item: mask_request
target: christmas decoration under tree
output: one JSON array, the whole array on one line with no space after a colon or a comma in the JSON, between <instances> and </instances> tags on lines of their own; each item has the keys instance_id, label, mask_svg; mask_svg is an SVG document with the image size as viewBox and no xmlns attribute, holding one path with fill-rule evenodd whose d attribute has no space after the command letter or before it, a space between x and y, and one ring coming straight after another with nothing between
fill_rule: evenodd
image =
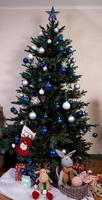
<instances>
[{"instance_id":1,"label":"christmas decoration under tree","mask_svg":"<svg viewBox=\"0 0 102 200\"><path fill-rule=\"evenodd\" d=\"M76 70L77 68L76 61L73 54L75 50L72 47L70 39L65 39L63 35L63 31L66 26L60 27L56 15L60 12L56 12L53 7L52 10L47 12L49 15L49 22L45 28L40 25L41 31L37 38L31 37L31 46L28 45L26 52L28 53L27 57L23 58L23 64L22 64L25 68L24 72L21 73L22 83L17 92L17 100L12 102L13 106L10 110L14 115L10 120L12 123L6 125L3 129L3 133L2 148L5 153L16 156L17 155L16 162L26 163L29 170L34 168L38 164L45 164L57 166L59 159L57 154L56 149L59 149L65 153L76 150L75 155L81 156L83 158L87 155L87 151L90 149L91 143L86 141L83 137L83 135L91 131L91 127L95 126L88 122L89 118L88 119L87 105L89 105L80 99L86 94L86 91L80 89L79 82L81 75L77 74ZM19 105L19 109L16 108L16 105Z\"/></svg>"}]
</instances>

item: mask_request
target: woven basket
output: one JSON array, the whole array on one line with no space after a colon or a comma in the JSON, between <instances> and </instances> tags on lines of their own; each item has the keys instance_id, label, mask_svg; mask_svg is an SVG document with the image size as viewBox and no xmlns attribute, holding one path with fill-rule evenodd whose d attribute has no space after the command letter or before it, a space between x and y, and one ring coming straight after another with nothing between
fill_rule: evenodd
<instances>
[{"instance_id":1,"label":"woven basket","mask_svg":"<svg viewBox=\"0 0 102 200\"><path fill-rule=\"evenodd\" d=\"M73 198L77 200L83 199L84 197L88 195L88 184L86 184L80 187L75 187L73 186L62 189L60 187L61 192L67 195L68 197Z\"/></svg>"}]
</instances>

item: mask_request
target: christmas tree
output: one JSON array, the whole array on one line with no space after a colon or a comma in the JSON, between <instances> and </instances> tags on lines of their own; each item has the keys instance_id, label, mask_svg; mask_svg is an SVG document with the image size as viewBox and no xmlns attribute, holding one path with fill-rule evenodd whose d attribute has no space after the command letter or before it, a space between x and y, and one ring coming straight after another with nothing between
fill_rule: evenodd
<instances>
[{"instance_id":1,"label":"christmas tree","mask_svg":"<svg viewBox=\"0 0 102 200\"><path fill-rule=\"evenodd\" d=\"M57 148L66 153L67 153L73 150L77 150L76 151L75 155L81 156L83 158L87 155L87 151L91 148L91 143L86 141L83 137L83 135L90 131L93 125L89 123L89 121L87 109L88 103L82 101L82 97L86 94L86 91L80 89L79 81L81 76L82 75L78 75L76 71L77 67L75 59L73 54L75 50L72 47L70 39L64 39L63 32L65 26L59 28L59 22L56 16L59 12L55 11L53 7L52 10L47 12L49 15L49 22L45 28L40 25L41 31L37 38L31 37L31 46L27 46L27 50L28 56L23 59L23 65L26 69L21 73L22 83L17 92L17 100L12 102L15 106L11 107L11 111L15 116L8 120L12 123L7 123L3 129L3 133L2 148L5 152L5 154L17 155L16 162L22 162L27 163L32 168L35 164L53 163L56 167L58 160L58 156L56 150ZM15 107L19 105L19 110Z\"/></svg>"}]
</instances>

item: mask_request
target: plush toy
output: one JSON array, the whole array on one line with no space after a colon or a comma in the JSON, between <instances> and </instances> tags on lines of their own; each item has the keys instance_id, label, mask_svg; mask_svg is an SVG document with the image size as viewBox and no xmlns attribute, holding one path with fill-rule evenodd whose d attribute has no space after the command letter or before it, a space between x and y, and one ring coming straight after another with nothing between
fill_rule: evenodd
<instances>
[{"instance_id":1,"label":"plush toy","mask_svg":"<svg viewBox=\"0 0 102 200\"><path fill-rule=\"evenodd\" d=\"M21 133L21 137L19 143L16 148L16 153L22 156L26 156L25 157L29 155L30 147L32 144L34 138L36 134L37 133L32 132L28 127L24 125Z\"/></svg>"},{"instance_id":2,"label":"plush toy","mask_svg":"<svg viewBox=\"0 0 102 200\"><path fill-rule=\"evenodd\" d=\"M52 200L53 198L53 194L50 192L48 191L51 189L51 185L52 181L48 175L48 171L49 172L47 169L43 168L41 169L39 170L41 171L37 171L36 174L39 174L39 176L37 180L35 181L40 183L38 183L38 191L33 191L32 196L34 199L38 199L41 194L47 195L46 196L48 200Z\"/></svg>"},{"instance_id":3,"label":"plush toy","mask_svg":"<svg viewBox=\"0 0 102 200\"><path fill-rule=\"evenodd\" d=\"M57 154L62 158L61 161L62 170L61 171L58 177L59 178L58 183L59 187L64 187L62 186L66 187L68 183L69 184L70 184L72 179L74 176L75 175L77 175L77 173L73 168L73 162L71 158L70 158L75 151L75 150L71 152L66 155L61 151L57 149L56 150ZM57 174L58 176L58 173Z\"/></svg>"}]
</instances>

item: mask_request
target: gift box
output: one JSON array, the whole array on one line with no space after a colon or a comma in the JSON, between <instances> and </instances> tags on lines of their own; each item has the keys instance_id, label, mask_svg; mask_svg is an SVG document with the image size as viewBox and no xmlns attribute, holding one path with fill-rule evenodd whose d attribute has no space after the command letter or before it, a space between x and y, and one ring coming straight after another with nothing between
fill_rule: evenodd
<instances>
[{"instance_id":1,"label":"gift box","mask_svg":"<svg viewBox=\"0 0 102 200\"><path fill-rule=\"evenodd\" d=\"M18 163L20 164L16 164L15 169L15 180L17 181L21 181L21 178L24 173L25 175L26 169L26 164L24 163Z\"/></svg>"}]
</instances>

